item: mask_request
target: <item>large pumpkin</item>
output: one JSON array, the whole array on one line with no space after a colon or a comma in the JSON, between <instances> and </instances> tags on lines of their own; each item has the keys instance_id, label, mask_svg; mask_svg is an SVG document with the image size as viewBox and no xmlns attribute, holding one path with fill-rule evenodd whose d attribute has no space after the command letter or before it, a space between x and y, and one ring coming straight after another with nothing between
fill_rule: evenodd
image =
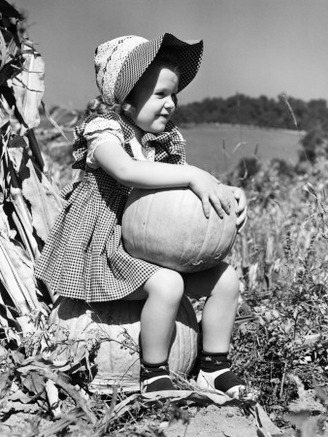
<instances>
[{"instance_id":1,"label":"large pumpkin","mask_svg":"<svg viewBox=\"0 0 328 437\"><path fill-rule=\"evenodd\" d=\"M96 373L90 384L90 389L111 392L113 385L124 391L133 391L139 389L140 360L139 355L140 317L144 301L114 301L88 304L81 300L59 297L50 316L49 322L53 329L57 346L57 360L61 361L69 358L74 361L83 354L88 342L98 339L101 343L95 359ZM183 297L178 313L174 332L169 353L169 360L170 370L176 374L184 375L191 371L197 356L199 330L195 313L192 306L187 297Z\"/></svg>"},{"instance_id":2,"label":"large pumpkin","mask_svg":"<svg viewBox=\"0 0 328 437\"><path fill-rule=\"evenodd\" d=\"M122 231L123 241L126 251L133 256L166 267L182 272L193 272L207 269L215 265L225 257L233 246L237 232L236 221L236 201L229 187L224 186L231 203L231 211L229 215L224 214L223 220L218 216L212 206L209 219L205 217L200 199L189 188L159 190L151 189L133 189L129 197L122 219Z\"/></svg>"}]
</instances>

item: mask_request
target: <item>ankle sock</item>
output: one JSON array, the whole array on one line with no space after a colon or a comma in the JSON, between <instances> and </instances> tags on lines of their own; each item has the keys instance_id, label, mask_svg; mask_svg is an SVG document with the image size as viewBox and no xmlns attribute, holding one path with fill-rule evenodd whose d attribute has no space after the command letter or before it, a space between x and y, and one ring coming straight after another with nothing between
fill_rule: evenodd
<instances>
[{"instance_id":1,"label":"ankle sock","mask_svg":"<svg viewBox=\"0 0 328 437\"><path fill-rule=\"evenodd\" d=\"M203 351L201 352L200 361L200 365L202 370L206 372L210 372L210 373L218 370L229 369L231 364L229 360L228 359L228 353L208 353Z\"/></svg>"},{"instance_id":2,"label":"ankle sock","mask_svg":"<svg viewBox=\"0 0 328 437\"><path fill-rule=\"evenodd\" d=\"M227 357L228 357L228 353L208 353L203 351L201 354L200 367L200 371L197 379L197 383L200 388L214 390L218 390L227 394L233 398L239 397L241 391L245 389L245 386L242 380L234 373L230 369L231 364Z\"/></svg>"},{"instance_id":3,"label":"ankle sock","mask_svg":"<svg viewBox=\"0 0 328 437\"><path fill-rule=\"evenodd\" d=\"M148 363L141 359L140 379L141 385L141 392L144 393L166 390L175 390L170 375L169 368L167 360L161 363L152 364Z\"/></svg>"}]
</instances>

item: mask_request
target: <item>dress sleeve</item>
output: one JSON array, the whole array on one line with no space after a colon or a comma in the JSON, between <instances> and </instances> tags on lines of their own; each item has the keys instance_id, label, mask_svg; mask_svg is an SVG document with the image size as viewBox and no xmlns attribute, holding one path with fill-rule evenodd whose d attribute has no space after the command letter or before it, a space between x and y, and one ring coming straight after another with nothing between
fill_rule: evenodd
<instances>
[{"instance_id":1,"label":"dress sleeve","mask_svg":"<svg viewBox=\"0 0 328 437\"><path fill-rule=\"evenodd\" d=\"M115 120L110 120L100 117L96 117L89 122L85 128L84 132L84 136L87 141L87 153L86 162L88 166L94 169L99 168L99 166L96 162L94 158L94 152L99 145L104 143L113 141L113 139L118 139L123 145L124 141L123 133L119 123Z\"/></svg>"}]
</instances>

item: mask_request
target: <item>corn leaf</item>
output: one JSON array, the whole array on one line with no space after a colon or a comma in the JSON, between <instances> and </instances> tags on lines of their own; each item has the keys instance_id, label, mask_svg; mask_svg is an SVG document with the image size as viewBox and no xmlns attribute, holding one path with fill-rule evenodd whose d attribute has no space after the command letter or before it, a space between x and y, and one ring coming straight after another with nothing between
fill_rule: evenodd
<instances>
[{"instance_id":1,"label":"corn leaf","mask_svg":"<svg viewBox=\"0 0 328 437\"><path fill-rule=\"evenodd\" d=\"M24 52L23 57L25 59L22 70L18 75L13 78L12 82L17 108L26 124L29 129L39 126L40 121L39 108L44 92L44 62L40 54L39 54L25 45L23 49Z\"/></svg>"},{"instance_id":2,"label":"corn leaf","mask_svg":"<svg viewBox=\"0 0 328 437\"><path fill-rule=\"evenodd\" d=\"M4 235L8 238L10 238L11 231L9 226L7 217L4 211L3 210L3 205L0 204L0 234Z\"/></svg>"},{"instance_id":3,"label":"corn leaf","mask_svg":"<svg viewBox=\"0 0 328 437\"><path fill-rule=\"evenodd\" d=\"M5 65L7 57L7 49L6 44L2 33L0 30L0 70Z\"/></svg>"},{"instance_id":4,"label":"corn leaf","mask_svg":"<svg viewBox=\"0 0 328 437\"><path fill-rule=\"evenodd\" d=\"M33 263L33 258L30 258L20 244L13 239L14 233L10 228L7 217L2 207L0 207L0 256L0 280L6 289L18 312L27 314L27 308L34 309L40 307L37 298L35 285L33 275L34 268Z\"/></svg>"},{"instance_id":5,"label":"corn leaf","mask_svg":"<svg viewBox=\"0 0 328 437\"><path fill-rule=\"evenodd\" d=\"M34 259L34 254L31 247L30 248L29 240L26 233L24 228L16 212L11 213L11 218L12 218L15 225L16 230L24 246L26 252L31 260Z\"/></svg>"},{"instance_id":6,"label":"corn leaf","mask_svg":"<svg viewBox=\"0 0 328 437\"><path fill-rule=\"evenodd\" d=\"M7 152L7 143L8 143L11 131L11 126L9 122L9 120L0 130L0 192L2 195L2 197L6 197L7 193L7 187L5 181L5 175L6 171L5 160Z\"/></svg>"},{"instance_id":7,"label":"corn leaf","mask_svg":"<svg viewBox=\"0 0 328 437\"><path fill-rule=\"evenodd\" d=\"M3 99L1 95L0 96L0 128L2 128L10 119L9 110L8 105L7 105L5 100Z\"/></svg>"},{"instance_id":8,"label":"corn leaf","mask_svg":"<svg viewBox=\"0 0 328 437\"><path fill-rule=\"evenodd\" d=\"M7 56L8 56L7 60L9 60L14 59L17 53L18 49L17 45L16 44L14 36L7 45Z\"/></svg>"},{"instance_id":9,"label":"corn leaf","mask_svg":"<svg viewBox=\"0 0 328 437\"><path fill-rule=\"evenodd\" d=\"M43 178L39 181L37 174L38 170L34 167L32 162L30 160L27 165L31 171L31 175L29 179L23 181L23 193L30 203L33 223L33 225L41 239L45 242L63 206L63 200L59 197L59 193L54 188L43 174L39 175Z\"/></svg>"},{"instance_id":10,"label":"corn leaf","mask_svg":"<svg viewBox=\"0 0 328 437\"><path fill-rule=\"evenodd\" d=\"M15 169L22 183L22 193L24 198L28 200L31 212L32 224L37 233L42 240L45 242L53 225L63 206L63 200L59 197L59 192L49 181L45 176L33 163L29 157L27 151L20 147L18 148L10 148L9 151Z\"/></svg>"},{"instance_id":11,"label":"corn leaf","mask_svg":"<svg viewBox=\"0 0 328 437\"><path fill-rule=\"evenodd\" d=\"M6 289L16 308L20 314L28 314L31 309L25 297L21 287L19 283L19 277L14 271L12 264L8 256L1 237L0 235L0 279Z\"/></svg>"},{"instance_id":12,"label":"corn leaf","mask_svg":"<svg viewBox=\"0 0 328 437\"><path fill-rule=\"evenodd\" d=\"M19 325L10 307L4 303L1 292L0 294L0 324L1 328L12 326L16 327L14 328L19 328Z\"/></svg>"},{"instance_id":13,"label":"corn leaf","mask_svg":"<svg viewBox=\"0 0 328 437\"><path fill-rule=\"evenodd\" d=\"M29 147L33 154L36 163L41 171L44 171L44 162L40 148L38 143L33 129L31 129L26 133L26 137L28 140Z\"/></svg>"},{"instance_id":14,"label":"corn leaf","mask_svg":"<svg viewBox=\"0 0 328 437\"><path fill-rule=\"evenodd\" d=\"M7 185L9 187L10 199L14 207L16 214L13 214L13 218L15 222L17 229L21 235L21 238L25 245L26 250L31 253L31 258L38 259L39 253L37 243L33 234L32 218L23 197L19 182L15 171L14 166L8 151L8 137L2 143L3 146L2 165L3 172L7 172L7 179L5 184L2 180L5 189Z\"/></svg>"},{"instance_id":15,"label":"corn leaf","mask_svg":"<svg viewBox=\"0 0 328 437\"><path fill-rule=\"evenodd\" d=\"M13 301L15 300L20 304L24 300L26 304L31 310L40 308L36 293L36 289L33 276L33 265L26 255L24 250L17 244L1 235L0 236L0 248L1 252L0 268L4 283L11 288L9 293ZM13 299L12 295L14 292L16 297Z\"/></svg>"},{"instance_id":16,"label":"corn leaf","mask_svg":"<svg viewBox=\"0 0 328 437\"><path fill-rule=\"evenodd\" d=\"M10 187L10 192L12 201L17 217L15 216L16 225L19 229L22 239L27 242L26 245L26 249L31 252L33 258L38 260L39 254L38 245L33 235L33 231L32 220L31 215L24 200L21 189L11 186Z\"/></svg>"}]
</instances>

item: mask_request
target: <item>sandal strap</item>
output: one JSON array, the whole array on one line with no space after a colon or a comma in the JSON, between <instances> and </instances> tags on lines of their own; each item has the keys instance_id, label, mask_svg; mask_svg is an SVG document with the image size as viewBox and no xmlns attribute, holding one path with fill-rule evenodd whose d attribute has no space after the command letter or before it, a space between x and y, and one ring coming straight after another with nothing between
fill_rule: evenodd
<instances>
[{"instance_id":1,"label":"sandal strap","mask_svg":"<svg viewBox=\"0 0 328 437\"><path fill-rule=\"evenodd\" d=\"M147 393L156 391L171 390L175 390L171 378L167 375L164 375L160 376L154 377L141 381L141 393Z\"/></svg>"},{"instance_id":2,"label":"sandal strap","mask_svg":"<svg viewBox=\"0 0 328 437\"><path fill-rule=\"evenodd\" d=\"M239 392L245 389L245 385L238 376L233 373L230 369L222 369L215 372L207 372L200 370L197 380L198 387L205 390L214 391L226 394L229 396L234 398L237 397Z\"/></svg>"}]
</instances>

